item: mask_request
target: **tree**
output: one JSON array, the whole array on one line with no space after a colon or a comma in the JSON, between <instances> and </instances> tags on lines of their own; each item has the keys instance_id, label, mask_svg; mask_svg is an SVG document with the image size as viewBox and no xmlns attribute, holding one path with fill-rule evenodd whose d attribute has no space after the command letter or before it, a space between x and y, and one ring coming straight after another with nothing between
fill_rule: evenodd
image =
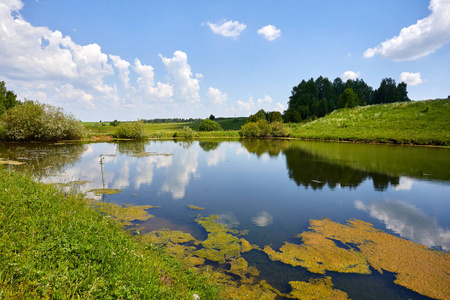
<instances>
[{"instance_id":1,"label":"tree","mask_svg":"<svg viewBox=\"0 0 450 300\"><path fill-rule=\"evenodd\" d=\"M0 84L0 115L2 115L5 111L10 109L18 105L22 103L17 99L17 95L12 91L8 91L6 87L5 81L1 81Z\"/></svg>"},{"instance_id":2,"label":"tree","mask_svg":"<svg viewBox=\"0 0 450 300\"><path fill-rule=\"evenodd\" d=\"M346 88L343 93L339 96L338 103L338 108L351 108L357 106L359 103L359 99L357 95L353 90L352 88Z\"/></svg>"},{"instance_id":3,"label":"tree","mask_svg":"<svg viewBox=\"0 0 450 300\"><path fill-rule=\"evenodd\" d=\"M301 122L302 119L301 116L300 112L299 112L295 110L289 110L285 112L284 116L284 120L286 123L293 122L291 123L296 123Z\"/></svg>"},{"instance_id":4,"label":"tree","mask_svg":"<svg viewBox=\"0 0 450 300\"><path fill-rule=\"evenodd\" d=\"M283 119L281 113L278 111L267 112L267 120L269 123L278 122L283 122Z\"/></svg>"},{"instance_id":5,"label":"tree","mask_svg":"<svg viewBox=\"0 0 450 300\"><path fill-rule=\"evenodd\" d=\"M251 115L247 118L246 123L253 122L257 122L261 120L267 121L267 116L266 112L262 109L255 113L257 114Z\"/></svg>"},{"instance_id":6,"label":"tree","mask_svg":"<svg viewBox=\"0 0 450 300\"><path fill-rule=\"evenodd\" d=\"M210 120L214 121L215 119L215 117L212 113L209 118Z\"/></svg>"},{"instance_id":7,"label":"tree","mask_svg":"<svg viewBox=\"0 0 450 300\"><path fill-rule=\"evenodd\" d=\"M114 126L114 127L119 125L121 123L117 120L115 120L109 124L112 126Z\"/></svg>"},{"instance_id":8,"label":"tree","mask_svg":"<svg viewBox=\"0 0 450 300\"><path fill-rule=\"evenodd\" d=\"M202 131L216 131L223 130L221 126L218 122L210 120L211 119L205 119L199 126L199 130Z\"/></svg>"}]
</instances>

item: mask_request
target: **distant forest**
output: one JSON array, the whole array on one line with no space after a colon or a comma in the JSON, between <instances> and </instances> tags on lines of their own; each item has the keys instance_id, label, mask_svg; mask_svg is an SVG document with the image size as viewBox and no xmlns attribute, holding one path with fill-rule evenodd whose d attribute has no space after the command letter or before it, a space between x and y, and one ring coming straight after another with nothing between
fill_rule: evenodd
<instances>
[{"instance_id":1,"label":"distant forest","mask_svg":"<svg viewBox=\"0 0 450 300\"><path fill-rule=\"evenodd\" d=\"M315 80L312 78L307 81L303 80L296 86L293 87L288 103L288 108L284 113L284 122L298 122L302 120L320 118L333 111L340 108L389 103L396 102L410 101L407 95L407 84L403 82L398 84L391 78L386 78L382 80L378 89L374 89L365 83L363 79L348 80L344 83L341 78L337 78L332 82L327 78L320 76Z\"/></svg>"},{"instance_id":2,"label":"distant forest","mask_svg":"<svg viewBox=\"0 0 450 300\"><path fill-rule=\"evenodd\" d=\"M191 118L187 119L183 118L158 118L156 119L144 119L140 120L143 121L145 123L181 123L196 122L200 122L204 120L200 118Z\"/></svg>"}]
</instances>

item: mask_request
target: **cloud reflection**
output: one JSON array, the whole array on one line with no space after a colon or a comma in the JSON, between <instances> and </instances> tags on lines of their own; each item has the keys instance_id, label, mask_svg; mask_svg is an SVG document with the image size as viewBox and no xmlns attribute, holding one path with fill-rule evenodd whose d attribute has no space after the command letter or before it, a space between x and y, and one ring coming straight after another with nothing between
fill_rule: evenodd
<instances>
[{"instance_id":1,"label":"cloud reflection","mask_svg":"<svg viewBox=\"0 0 450 300\"><path fill-rule=\"evenodd\" d=\"M273 223L273 216L267 212L263 211L261 212L260 212L258 216L252 218L252 222L256 225L260 227L265 227Z\"/></svg>"},{"instance_id":2,"label":"cloud reflection","mask_svg":"<svg viewBox=\"0 0 450 300\"><path fill-rule=\"evenodd\" d=\"M416 243L424 245L428 247L434 247L441 248L446 251L450 250L450 230L443 229L437 225L436 219L430 217L414 206L400 201L385 200L367 205L360 201L355 201L354 205L358 210L362 210L368 212L373 217L383 222L386 226L386 228L391 230L398 234L402 237L410 240Z\"/></svg>"},{"instance_id":3,"label":"cloud reflection","mask_svg":"<svg viewBox=\"0 0 450 300\"><path fill-rule=\"evenodd\" d=\"M405 177L400 177L399 184L393 186L393 189L397 191L406 190L411 190L412 186L414 182L411 178Z\"/></svg>"}]
</instances>

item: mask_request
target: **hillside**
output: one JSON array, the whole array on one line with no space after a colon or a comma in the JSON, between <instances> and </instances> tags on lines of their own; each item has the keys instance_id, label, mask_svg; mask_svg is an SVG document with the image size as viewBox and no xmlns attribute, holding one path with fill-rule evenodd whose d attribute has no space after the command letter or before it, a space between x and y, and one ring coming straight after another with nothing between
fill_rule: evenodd
<instances>
[{"instance_id":1,"label":"hillside","mask_svg":"<svg viewBox=\"0 0 450 300\"><path fill-rule=\"evenodd\" d=\"M291 124L292 133L290 137L305 139L336 140L404 144L433 145L450 146L450 99L438 99L439 100L416 101L357 107L350 109L342 109L335 111L321 119L305 124Z\"/></svg>"}]
</instances>

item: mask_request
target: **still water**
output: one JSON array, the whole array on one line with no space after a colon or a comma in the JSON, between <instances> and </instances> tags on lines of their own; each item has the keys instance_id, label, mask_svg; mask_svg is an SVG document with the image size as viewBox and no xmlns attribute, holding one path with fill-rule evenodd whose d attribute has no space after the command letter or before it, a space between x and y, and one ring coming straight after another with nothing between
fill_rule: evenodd
<instances>
[{"instance_id":1,"label":"still water","mask_svg":"<svg viewBox=\"0 0 450 300\"><path fill-rule=\"evenodd\" d=\"M120 204L153 205L162 207L149 211L155 217L137 224L148 232L164 228L189 232L198 239L204 239L207 232L194 221L198 212L189 209L188 205L203 207L202 216L217 215L220 222L233 229L249 231L245 238L251 243L262 247L269 245L276 250L286 242L301 243L295 235L308 230L310 220L327 217L336 222L343 223L352 218L365 221L390 234L445 252L450 251L450 149L359 144L272 140L243 140L239 141L158 141L80 144L0 144L0 157L28 163L20 167L36 170L38 162L40 170L36 175L41 181L52 182L88 181L75 187L83 192L102 187L122 190L121 194L96 196L90 192L87 196ZM394 274L374 272L370 275L350 274L327 272L326 276L332 276L334 287L343 290L353 299L387 298L394 299L429 299L393 283ZM263 251L250 251L242 256L260 271L260 278L282 291L289 292L289 281L324 277L300 267L294 267L270 260Z\"/></svg>"}]
</instances>

